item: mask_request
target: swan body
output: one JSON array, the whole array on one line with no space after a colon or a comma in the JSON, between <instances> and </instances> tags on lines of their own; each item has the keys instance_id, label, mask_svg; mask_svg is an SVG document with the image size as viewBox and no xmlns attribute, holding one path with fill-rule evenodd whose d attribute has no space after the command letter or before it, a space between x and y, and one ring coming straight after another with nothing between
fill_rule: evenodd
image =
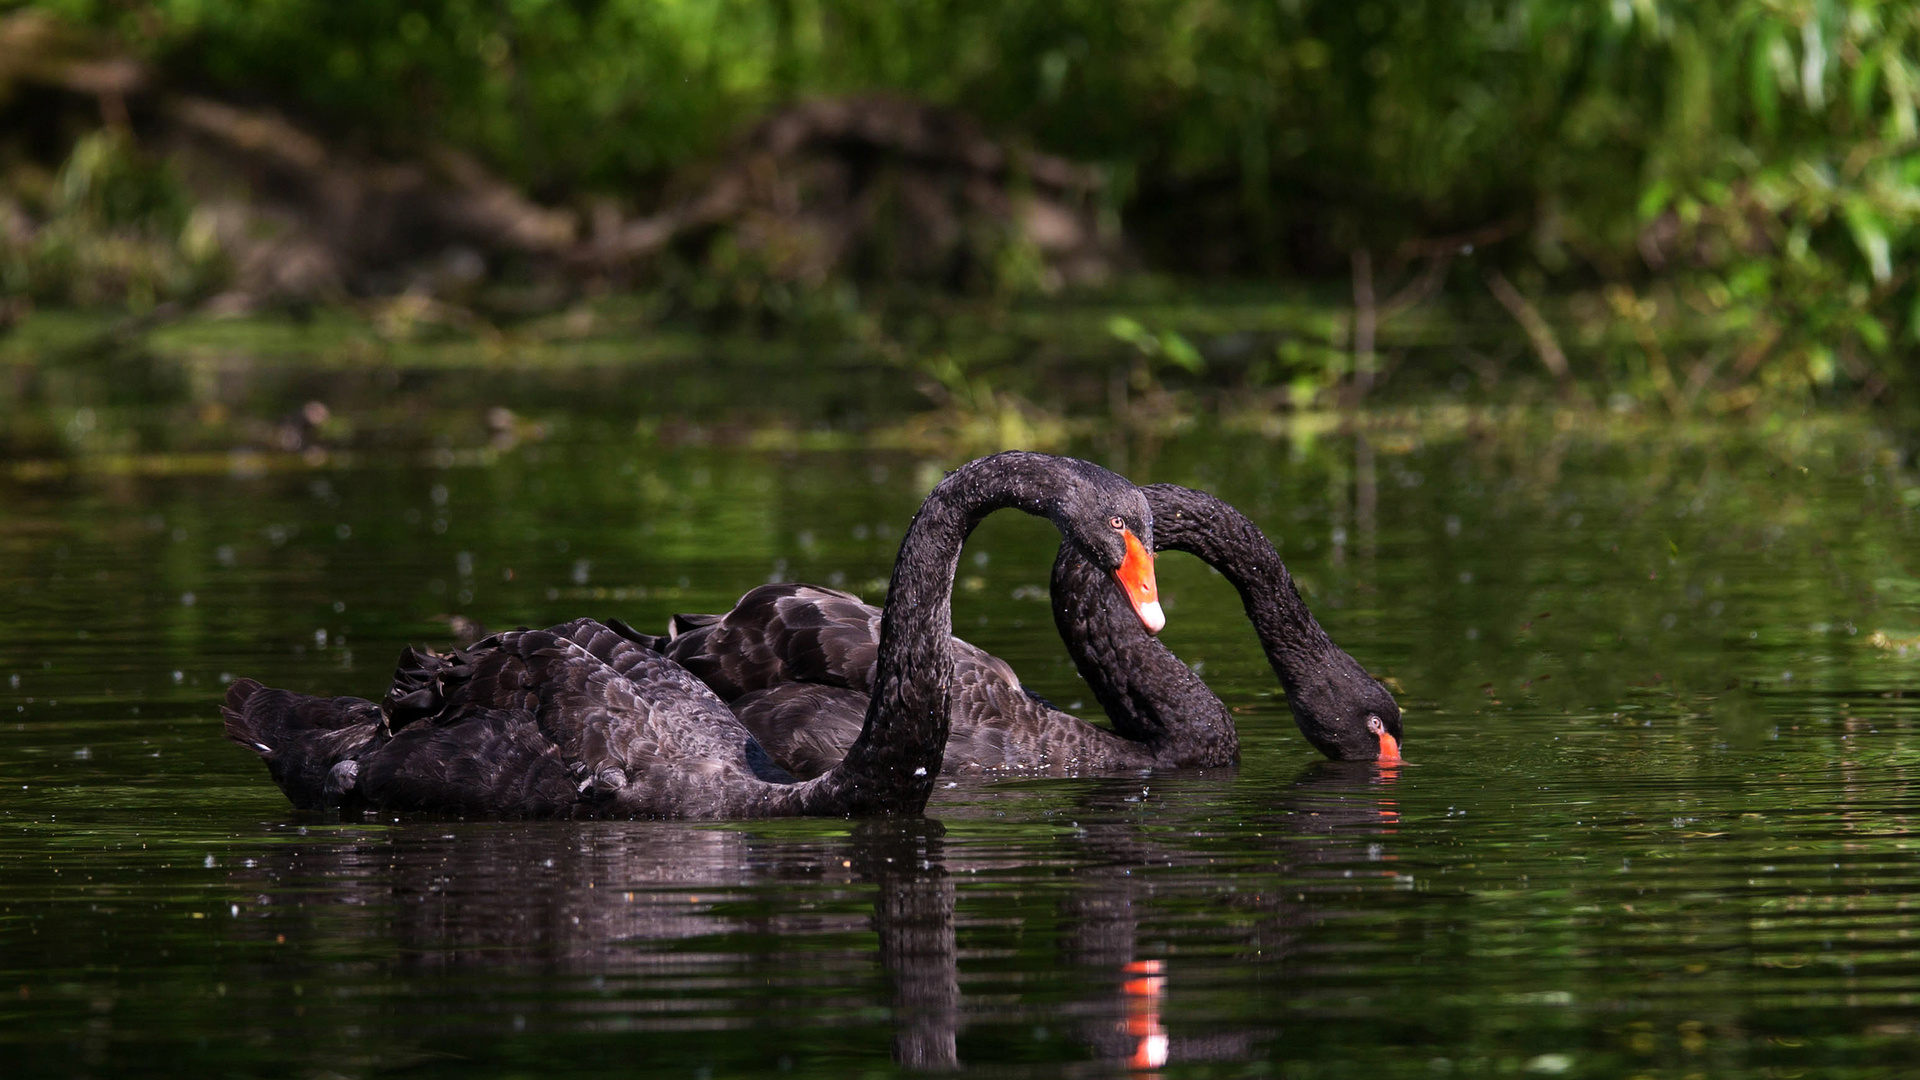
<instances>
[{"instance_id":1,"label":"swan body","mask_svg":"<svg viewBox=\"0 0 1920 1080\"><path fill-rule=\"evenodd\" d=\"M672 659L592 620L498 634L444 657L408 649L383 700L309 697L242 679L229 689L223 713L228 737L259 754L294 805L508 815L734 818L810 815L918 814L924 807L946 750L955 657L951 642L952 585L962 543L980 519L996 509L1013 508L1053 520L1066 541L1120 582L1104 588L1132 606L1144 629L1160 619L1150 560L1140 553L1152 542L1151 514L1137 488L1110 471L1073 459L1010 451L962 466L935 487L907 529L894 570L857 733L834 766L800 783L773 762L721 698Z\"/></svg>"}]
</instances>

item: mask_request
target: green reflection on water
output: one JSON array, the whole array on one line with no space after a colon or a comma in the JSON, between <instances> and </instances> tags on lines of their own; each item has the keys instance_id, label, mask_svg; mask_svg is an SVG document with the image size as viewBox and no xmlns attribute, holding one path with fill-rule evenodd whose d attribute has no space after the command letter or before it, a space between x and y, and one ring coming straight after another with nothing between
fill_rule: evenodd
<instances>
[{"instance_id":1,"label":"green reflection on water","mask_svg":"<svg viewBox=\"0 0 1920 1080\"><path fill-rule=\"evenodd\" d=\"M238 1075L654 1072L836 1076L948 1060L1003 1075L1116 1074L1155 1025L1169 1037L1170 1075L1892 1075L1917 1049L1913 768L1920 669L1919 489L1893 443L1860 423L1664 432L1593 422L1394 425L1291 443L1203 432L1154 446L1088 448L1138 480L1174 480L1220 492L1268 529L1334 638L1403 690L1411 765L1390 776L1312 761L1226 584L1184 555L1161 560L1169 642L1238 710L1245 756L1237 770L1082 780L969 781L938 791L930 824L779 823L729 827L301 819L217 726L222 681L240 673L311 692L378 694L401 644L445 641L450 612L505 626L594 614L657 627L674 611L717 610L772 577L835 583L879 597L903 524L944 462L894 452L758 453L576 431L497 447L215 461L205 469L103 467L99 456L0 480L0 1010L0 1039L28 1074L91 1075L212 1069ZM1090 700L1055 641L1043 593L1054 535L1045 525L1002 514L981 527L962 559L955 624L1063 706ZM1163 992L1132 990L1142 960L1162 964Z\"/></svg>"}]
</instances>

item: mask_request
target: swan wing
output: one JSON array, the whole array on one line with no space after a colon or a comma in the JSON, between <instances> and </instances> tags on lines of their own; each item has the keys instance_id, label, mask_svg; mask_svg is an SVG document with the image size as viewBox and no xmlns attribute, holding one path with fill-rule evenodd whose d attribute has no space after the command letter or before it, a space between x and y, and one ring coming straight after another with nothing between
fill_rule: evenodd
<instances>
[{"instance_id":1,"label":"swan wing","mask_svg":"<svg viewBox=\"0 0 1920 1080\"><path fill-rule=\"evenodd\" d=\"M589 618L544 629L501 633L449 658L415 653L404 658L388 705L395 729L390 740L363 763L362 788L378 806L450 808L485 806L499 812L550 813L566 799L581 803L583 811L612 798L625 814L659 811L680 816L704 803L702 791L757 778L746 753L750 736L715 693L672 660Z\"/></svg>"},{"instance_id":2,"label":"swan wing","mask_svg":"<svg viewBox=\"0 0 1920 1080\"><path fill-rule=\"evenodd\" d=\"M423 811L518 816L550 816L564 814L581 801L572 769L529 711L514 709L475 708L435 723L409 725L354 762L355 793L371 806L390 811Z\"/></svg>"},{"instance_id":3,"label":"swan wing","mask_svg":"<svg viewBox=\"0 0 1920 1080\"><path fill-rule=\"evenodd\" d=\"M673 638L657 645L661 652L687 668L731 703L747 694L794 681L871 692L878 656L879 629L883 611L850 593L813 585L783 583L759 587L745 594L733 610L723 615L675 615ZM957 668L956 691L1020 688L1019 679L1008 663L956 637L953 641Z\"/></svg>"},{"instance_id":4,"label":"swan wing","mask_svg":"<svg viewBox=\"0 0 1920 1080\"><path fill-rule=\"evenodd\" d=\"M674 616L674 636L659 647L662 653L688 669L728 701L784 683L805 681L869 692L877 665L880 609L864 603L856 596L836 590L800 584L777 584L759 587L745 594L732 610L720 616Z\"/></svg>"},{"instance_id":5,"label":"swan wing","mask_svg":"<svg viewBox=\"0 0 1920 1080\"><path fill-rule=\"evenodd\" d=\"M860 691L802 683L786 683L748 693L732 704L736 715L771 760L797 779L808 779L825 773L843 759L863 728L870 696Z\"/></svg>"}]
</instances>

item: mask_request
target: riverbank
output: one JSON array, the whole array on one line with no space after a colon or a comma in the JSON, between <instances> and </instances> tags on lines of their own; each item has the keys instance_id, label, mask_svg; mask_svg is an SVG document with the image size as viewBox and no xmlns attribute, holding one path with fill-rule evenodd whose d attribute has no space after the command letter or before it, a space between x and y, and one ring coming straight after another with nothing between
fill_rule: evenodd
<instances>
[{"instance_id":1,"label":"riverbank","mask_svg":"<svg viewBox=\"0 0 1920 1080\"><path fill-rule=\"evenodd\" d=\"M1529 360L1509 323L1445 322L1437 315L1384 323L1372 385L1359 392L1347 330L1352 313L1312 299L1185 299L949 311L940 334L913 348L883 335L830 337L722 335L660 325L642 302L612 300L506 330L411 326L336 308L303 319L184 316L151 326L125 314L37 313L0 341L0 457L19 480L83 473L241 473L337 467L391 455L410 460L475 463L540 443L613 442L660 448L718 446L770 450L894 449L945 462L1012 446L1126 456L1201 430L1304 451L1331 435L1364 435L1381 453L1432 442L1539 444L1565 438L1703 446L1841 430L1869 434L1890 465L1903 468L1918 448L1897 416L1857 395L1809 409L1803 389L1782 394L1756 377L1736 384L1710 367L1672 398L1651 381L1556 379ZM1616 328L1576 360L1639 347L1629 329ZM1671 354L1697 374L1707 362L1675 345Z\"/></svg>"}]
</instances>

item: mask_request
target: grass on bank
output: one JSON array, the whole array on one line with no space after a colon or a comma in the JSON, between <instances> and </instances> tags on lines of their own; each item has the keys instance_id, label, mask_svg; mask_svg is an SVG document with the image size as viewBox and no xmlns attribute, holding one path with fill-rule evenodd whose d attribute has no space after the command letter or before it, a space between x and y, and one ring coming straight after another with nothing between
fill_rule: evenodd
<instances>
[{"instance_id":1,"label":"grass on bank","mask_svg":"<svg viewBox=\"0 0 1920 1080\"><path fill-rule=\"evenodd\" d=\"M1194 293L1143 280L1110 295L1014 302L931 302L898 319L862 314L830 332L778 335L676 326L648 296L607 296L550 316L499 327L473 317L450 319L404 298L283 315L222 318L189 311L31 311L0 342L0 442L15 461L257 451L244 468L285 455L494 449L595 431L671 444L725 442L770 449L893 446L952 455L1012 447L1060 449L1098 439L1166 439L1202 425L1286 441L1402 423L1474 426L1506 411L1541 409L1574 424L1776 423L1819 409L1852 412L1876 401L1838 369L1754 364L1723 316L1675 301L1605 290L1568 296L1533 309L1551 328L1561 366L1548 365L1529 329L1496 303L1436 300L1372 318L1372 350L1356 347L1360 310L1325 292L1240 288Z\"/></svg>"}]
</instances>

